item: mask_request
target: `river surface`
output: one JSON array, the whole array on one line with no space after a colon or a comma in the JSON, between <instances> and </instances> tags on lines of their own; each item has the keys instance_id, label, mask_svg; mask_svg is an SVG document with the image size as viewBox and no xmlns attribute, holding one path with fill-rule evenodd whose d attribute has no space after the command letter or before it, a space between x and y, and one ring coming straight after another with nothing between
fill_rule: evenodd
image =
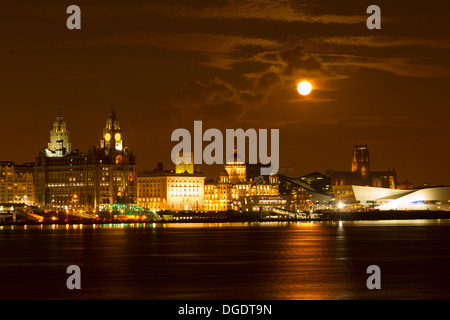
<instances>
[{"instance_id":1,"label":"river surface","mask_svg":"<svg viewBox=\"0 0 450 320\"><path fill-rule=\"evenodd\" d=\"M450 299L450 220L408 220L392 221L261 223L159 224L63 225L29 226L0 226L0 299L92 299L211 300L222 299L245 300L402 299ZM381 271L381 290L369 290L366 285L367 269L371 265L378 265ZM69 265L78 265L81 270L81 290L69 290L65 283L69 276L66 272Z\"/></svg>"}]
</instances>

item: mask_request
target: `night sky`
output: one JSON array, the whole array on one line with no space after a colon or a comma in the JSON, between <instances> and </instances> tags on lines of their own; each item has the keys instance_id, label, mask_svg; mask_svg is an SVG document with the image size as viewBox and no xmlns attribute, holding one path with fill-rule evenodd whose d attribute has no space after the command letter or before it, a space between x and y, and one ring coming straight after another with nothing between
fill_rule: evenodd
<instances>
[{"instance_id":1,"label":"night sky","mask_svg":"<svg viewBox=\"0 0 450 320\"><path fill-rule=\"evenodd\" d=\"M423 183L450 185L450 21L447 1L267 1L188 1L184 0L138 1L35 1L2 0L0 6L1 71L0 86L1 121L0 160L11 160L17 163L32 162L49 141L49 133L60 107L69 131L72 148L85 152L100 141L104 124L112 104L123 127L123 138L138 158L138 170L153 169L160 160L169 168L171 148L176 144L170 141L172 130L186 128L193 132L193 120L203 120L203 129L280 128L280 165L293 167L295 176L328 169L350 170L353 144L368 144L371 156L371 169L380 171L395 168L401 181L405 176L417 186ZM381 7L381 30L368 30L366 9L371 3ZM73 3L81 8L81 30L67 30L67 7ZM296 91L297 83L305 78L313 84L313 92L305 98ZM221 167L200 167L210 177L218 176Z\"/></svg>"}]
</instances>

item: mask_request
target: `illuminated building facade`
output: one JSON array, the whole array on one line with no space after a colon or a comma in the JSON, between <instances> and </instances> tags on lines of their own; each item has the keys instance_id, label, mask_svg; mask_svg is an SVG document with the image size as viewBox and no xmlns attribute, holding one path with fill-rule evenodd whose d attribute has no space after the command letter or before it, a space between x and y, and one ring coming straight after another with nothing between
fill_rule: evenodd
<instances>
[{"instance_id":1,"label":"illuminated building facade","mask_svg":"<svg viewBox=\"0 0 450 320\"><path fill-rule=\"evenodd\" d=\"M270 182L266 182L265 180L259 181L243 181L239 183L222 182L225 180L220 180L217 182L209 182L205 183L205 204L204 209L207 211L221 211L234 210L236 211L241 210L242 202L239 200L249 196L278 195L278 191L277 176L270 176Z\"/></svg>"},{"instance_id":2,"label":"illuminated building facade","mask_svg":"<svg viewBox=\"0 0 450 320\"><path fill-rule=\"evenodd\" d=\"M352 185L357 185L377 187L388 188L396 188L397 178L395 170L381 171L370 171L370 164L369 151L367 145L355 145L353 149L352 158L351 171L343 171L327 170L326 175L331 178L331 183L333 186Z\"/></svg>"},{"instance_id":3,"label":"illuminated building facade","mask_svg":"<svg viewBox=\"0 0 450 320\"><path fill-rule=\"evenodd\" d=\"M247 179L246 164L238 157L236 147L234 151L235 155L234 160L233 162L227 162L224 166L224 171L225 171L227 175L226 176L227 183L236 184L238 184L246 181Z\"/></svg>"},{"instance_id":4,"label":"illuminated building facade","mask_svg":"<svg viewBox=\"0 0 450 320\"><path fill-rule=\"evenodd\" d=\"M290 200L289 205L289 210L293 212L301 212L328 209L332 200L331 195L332 191L330 179L328 176L315 172L314 172L297 178L295 178L283 175L279 175L280 183L280 194L284 195L288 195Z\"/></svg>"},{"instance_id":5,"label":"illuminated building facade","mask_svg":"<svg viewBox=\"0 0 450 320\"><path fill-rule=\"evenodd\" d=\"M67 155L71 153L71 144L69 140L69 133L67 129L66 124L63 120L63 118L61 114L61 110L59 110L56 121L54 122L52 130L50 132L50 142L48 143L48 147L44 150L46 157L61 157Z\"/></svg>"},{"instance_id":6,"label":"illuminated building facade","mask_svg":"<svg viewBox=\"0 0 450 320\"><path fill-rule=\"evenodd\" d=\"M284 195L256 195L252 196L247 196L239 199L240 205L240 210L242 211L249 212L253 211L266 212L289 212L291 207L290 200L290 196Z\"/></svg>"},{"instance_id":7,"label":"illuminated building facade","mask_svg":"<svg viewBox=\"0 0 450 320\"><path fill-rule=\"evenodd\" d=\"M175 173L186 173L193 174L194 172L194 164L193 153L186 153L188 154L181 156L183 157L178 157L177 161L175 168Z\"/></svg>"},{"instance_id":8,"label":"illuminated building facade","mask_svg":"<svg viewBox=\"0 0 450 320\"><path fill-rule=\"evenodd\" d=\"M350 185L352 186L333 186L336 201L341 204L341 210L361 210L376 209L381 211L386 210L419 210L446 211L450 210L450 186L422 188L418 189L402 189L382 188Z\"/></svg>"},{"instance_id":9,"label":"illuminated building facade","mask_svg":"<svg viewBox=\"0 0 450 320\"><path fill-rule=\"evenodd\" d=\"M96 211L99 204L113 204L117 203L130 204L136 204L136 160L133 154L125 145L122 139L122 130L113 110L111 111L105 125L99 147L94 145L86 154L76 150L69 153L64 152L56 155L49 155L46 149L41 152L36 160L35 174L36 196L36 204L42 209L61 211L66 210L79 211ZM61 123L62 117L58 114L58 128L66 128L65 123ZM65 145L71 145L67 140Z\"/></svg>"},{"instance_id":10,"label":"illuminated building facade","mask_svg":"<svg viewBox=\"0 0 450 320\"><path fill-rule=\"evenodd\" d=\"M195 173L192 166L192 173L189 173L190 169L184 170L180 173L169 171L163 171L160 164L157 170L151 172L145 171L138 174L137 193L137 204L142 207L157 211L167 210L174 211L196 211L203 210L204 206L204 186L205 176L199 173Z\"/></svg>"},{"instance_id":11,"label":"illuminated building facade","mask_svg":"<svg viewBox=\"0 0 450 320\"><path fill-rule=\"evenodd\" d=\"M243 200L245 197L258 196L273 196L279 194L278 181L278 177L274 175L269 176L266 180L262 177L247 178L247 167L245 163L241 161L237 155L235 149L235 154L234 161L227 162L220 174L218 181L210 181L205 183L204 196L204 210L209 211L226 211L230 210L239 211L243 210Z\"/></svg>"},{"instance_id":12,"label":"illuminated building facade","mask_svg":"<svg viewBox=\"0 0 450 320\"><path fill-rule=\"evenodd\" d=\"M35 203L34 169L34 163L29 163L18 165L10 161L0 162L0 203L4 204L13 203L22 203L28 206L33 206Z\"/></svg>"}]
</instances>

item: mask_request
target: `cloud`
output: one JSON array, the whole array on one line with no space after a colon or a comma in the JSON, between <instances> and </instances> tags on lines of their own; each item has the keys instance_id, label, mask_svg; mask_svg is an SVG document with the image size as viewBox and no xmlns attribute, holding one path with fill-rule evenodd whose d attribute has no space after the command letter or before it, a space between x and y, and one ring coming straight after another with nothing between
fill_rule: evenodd
<instances>
[{"instance_id":1,"label":"cloud","mask_svg":"<svg viewBox=\"0 0 450 320\"><path fill-rule=\"evenodd\" d=\"M245 74L245 77L253 84L253 90L265 92L267 96L272 91L288 86L302 78L306 78L310 80L319 78L323 79L329 75L320 58L314 55L307 53L301 45L297 45L292 47L287 48L277 51L265 52L259 53L252 57L253 61L261 63L266 66L262 71Z\"/></svg>"},{"instance_id":2,"label":"cloud","mask_svg":"<svg viewBox=\"0 0 450 320\"><path fill-rule=\"evenodd\" d=\"M368 17L364 15L348 15L314 14L312 11L315 5L307 3L300 4L292 1L286 0L271 1L267 0L255 0L251 1L229 0L222 6L218 5L214 6L211 5L193 9L192 7L178 6L176 11L175 8L166 7L162 8L168 16L190 18L205 18L228 19L256 19L272 21L295 22L317 23L328 24L356 24L364 22Z\"/></svg>"},{"instance_id":3,"label":"cloud","mask_svg":"<svg viewBox=\"0 0 450 320\"><path fill-rule=\"evenodd\" d=\"M224 34L202 33L176 33L148 32L140 32L136 33L116 33L98 37L93 37L76 41L72 40L45 44L44 46L55 48L70 48L118 46L129 47L156 48L177 51L196 52L207 59L199 62L200 65L223 69L231 69L233 64L240 61L238 52L248 47L263 48L264 50L276 48L280 45L278 42L261 38Z\"/></svg>"},{"instance_id":4,"label":"cloud","mask_svg":"<svg viewBox=\"0 0 450 320\"><path fill-rule=\"evenodd\" d=\"M240 89L216 77L210 83L202 83L198 81L190 81L173 94L171 102L173 109L173 117L187 118L191 114L201 114L203 118L208 120L227 125L243 123L266 127L271 123L276 123L280 126L295 123L292 119L285 120L265 119L258 112L274 102L269 100L274 97L277 102L288 103L298 99L298 92L292 88L292 81L302 74L314 75L318 77L325 73L320 59L307 53L300 45L277 51L267 52L263 54L256 54L257 58L250 57L249 60L265 60L260 72L256 72L246 76L247 82L246 89ZM332 100L318 96L314 98L301 99L304 102L327 102Z\"/></svg>"},{"instance_id":5,"label":"cloud","mask_svg":"<svg viewBox=\"0 0 450 320\"><path fill-rule=\"evenodd\" d=\"M131 17L162 16L168 18L193 19L254 19L267 21L298 22L317 24L356 24L365 23L367 15L349 15L323 14L317 13L318 4L310 3L300 3L296 1L284 0L251 0L247 1L231 0L216 2L206 0L187 5L185 1L173 1L169 4L165 1L154 1L150 3L146 1L129 1L125 3L118 2L107 5L92 3L79 4L84 18L93 19ZM30 13L52 18L60 15L67 6L63 3L57 6L49 3L43 3L37 4L15 4L18 11Z\"/></svg>"},{"instance_id":6,"label":"cloud","mask_svg":"<svg viewBox=\"0 0 450 320\"><path fill-rule=\"evenodd\" d=\"M193 51L209 53L231 53L236 47L241 46L248 45L266 47L272 47L280 45L277 42L265 39L223 34L201 33L172 33L150 32L140 32L138 33L117 33L99 37L94 37L77 41L72 40L51 44L56 47L103 46L113 45L128 46L140 46L155 47L181 51Z\"/></svg>"},{"instance_id":7,"label":"cloud","mask_svg":"<svg viewBox=\"0 0 450 320\"><path fill-rule=\"evenodd\" d=\"M404 116L388 117L375 116L353 115L347 116L331 116L320 118L315 117L311 118L306 117L302 119L297 119L291 123L296 124L319 126L352 127L357 128L394 128L417 129L446 129L450 127L450 124L439 124L420 121L414 121L412 118Z\"/></svg>"},{"instance_id":8,"label":"cloud","mask_svg":"<svg viewBox=\"0 0 450 320\"><path fill-rule=\"evenodd\" d=\"M225 82L218 78L214 78L211 82L204 84L197 81L191 81L185 84L181 89L174 93L172 98L173 116L180 118L189 118L192 113L196 117L200 114L211 122L222 123L233 122L238 120L257 105L259 101L263 98L262 94L237 89L230 84Z\"/></svg>"},{"instance_id":9,"label":"cloud","mask_svg":"<svg viewBox=\"0 0 450 320\"><path fill-rule=\"evenodd\" d=\"M372 59L374 62L358 63L360 64L354 63L356 65L367 68L376 69L389 72L397 75L409 77L429 78L440 77L448 77L450 74L450 70L448 69L436 66L416 63L414 59L400 58L388 58L386 59Z\"/></svg>"},{"instance_id":10,"label":"cloud","mask_svg":"<svg viewBox=\"0 0 450 320\"><path fill-rule=\"evenodd\" d=\"M336 72L353 72L360 68L364 68L388 72L400 76L425 78L440 77L448 77L450 74L450 70L446 68L429 64L424 64L421 60L420 62L413 58L381 58L351 55L329 54L324 54L319 56L321 56L324 62L322 63L329 69L336 69Z\"/></svg>"},{"instance_id":11,"label":"cloud","mask_svg":"<svg viewBox=\"0 0 450 320\"><path fill-rule=\"evenodd\" d=\"M162 4L148 3L135 3L132 5L121 5L109 6L90 4L85 12L92 17L112 16L113 17L134 15L133 16L156 14L162 15L173 18L194 19L254 19L270 21L295 22L317 23L328 24L356 24L365 22L367 15L350 15L318 14L313 12L317 5L310 3L300 3L288 0L279 0L275 1L267 0L253 0L249 1L233 0L228 1L214 2L209 1L199 2L194 5L186 5L184 0L179 3L168 4L163 0ZM46 12L46 10L41 10L41 12Z\"/></svg>"},{"instance_id":12,"label":"cloud","mask_svg":"<svg viewBox=\"0 0 450 320\"><path fill-rule=\"evenodd\" d=\"M321 69L321 63L317 58L313 56L307 55L301 46L295 46L294 48L282 51L278 55L284 64L283 73L287 75L293 75L291 74L298 70L312 71Z\"/></svg>"},{"instance_id":13,"label":"cloud","mask_svg":"<svg viewBox=\"0 0 450 320\"><path fill-rule=\"evenodd\" d=\"M254 89L262 91L267 92L271 90L274 85L281 82L282 81L281 77L277 72L270 70L268 71L254 76L253 83Z\"/></svg>"},{"instance_id":14,"label":"cloud","mask_svg":"<svg viewBox=\"0 0 450 320\"><path fill-rule=\"evenodd\" d=\"M248 59L257 62L263 61L265 66L260 72L251 73L245 76L251 83L251 90L243 91L239 91L228 84L227 85L217 78L213 80L210 84L204 85L194 81L186 85L184 90L191 90L197 94L202 94L204 95L212 89L216 89L222 86L227 89L228 97L231 97L231 91L235 97L238 91L241 97L249 95L253 98L249 100L254 100L254 97L258 97L257 101L261 101L266 96L273 86L279 83L282 84L287 78L291 79L296 78L299 74L304 73L322 72L322 64L320 59L305 52L301 46L296 46L275 52L266 52L262 55L258 54L254 57ZM260 59L259 57L265 57L265 60ZM202 90L197 89L202 88Z\"/></svg>"},{"instance_id":15,"label":"cloud","mask_svg":"<svg viewBox=\"0 0 450 320\"><path fill-rule=\"evenodd\" d=\"M323 37L310 40L317 43L325 43L330 45L363 47L384 48L406 46L417 46L441 49L450 49L450 38L442 39L444 38L429 38L431 37L423 38L418 36L414 37L398 36L337 36L335 37Z\"/></svg>"}]
</instances>

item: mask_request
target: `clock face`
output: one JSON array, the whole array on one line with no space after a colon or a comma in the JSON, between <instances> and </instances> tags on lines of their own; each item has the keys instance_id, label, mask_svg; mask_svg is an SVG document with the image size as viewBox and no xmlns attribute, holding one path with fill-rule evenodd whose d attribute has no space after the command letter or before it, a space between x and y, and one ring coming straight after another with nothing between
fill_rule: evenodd
<instances>
[{"instance_id":1,"label":"clock face","mask_svg":"<svg viewBox=\"0 0 450 320\"><path fill-rule=\"evenodd\" d=\"M106 141L110 141L111 137L110 133L106 133L104 137Z\"/></svg>"},{"instance_id":2,"label":"clock face","mask_svg":"<svg viewBox=\"0 0 450 320\"><path fill-rule=\"evenodd\" d=\"M118 141L121 139L121 134L120 133L116 133L115 136L115 140Z\"/></svg>"}]
</instances>

